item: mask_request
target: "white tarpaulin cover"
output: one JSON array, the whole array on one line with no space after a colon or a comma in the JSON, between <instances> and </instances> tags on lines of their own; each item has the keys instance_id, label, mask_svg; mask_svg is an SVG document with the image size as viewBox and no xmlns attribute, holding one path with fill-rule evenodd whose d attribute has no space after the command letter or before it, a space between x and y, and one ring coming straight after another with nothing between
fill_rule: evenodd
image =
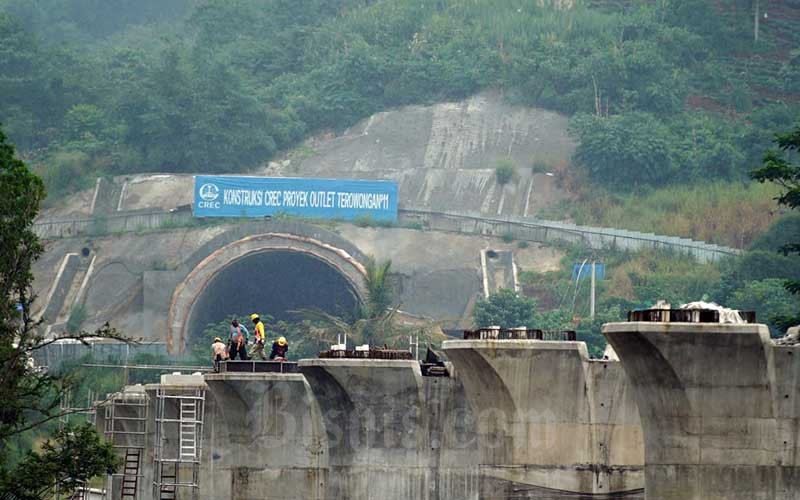
<instances>
[{"instance_id":1,"label":"white tarpaulin cover","mask_svg":"<svg viewBox=\"0 0 800 500\"><path fill-rule=\"evenodd\" d=\"M697 301L681 305L679 309L700 310L698 309L715 310L719 312L719 323L737 324L746 323L741 317L738 310L729 309L712 302Z\"/></svg>"},{"instance_id":2,"label":"white tarpaulin cover","mask_svg":"<svg viewBox=\"0 0 800 500\"><path fill-rule=\"evenodd\" d=\"M795 345L800 344L800 326L796 326L788 329L786 335L780 339L776 340L775 343L779 345Z\"/></svg>"}]
</instances>

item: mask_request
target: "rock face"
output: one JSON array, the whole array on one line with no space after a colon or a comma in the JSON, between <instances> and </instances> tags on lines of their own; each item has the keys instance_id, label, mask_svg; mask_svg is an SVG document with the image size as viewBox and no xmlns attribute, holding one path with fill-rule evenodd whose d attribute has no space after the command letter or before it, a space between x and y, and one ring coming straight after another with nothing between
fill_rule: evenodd
<instances>
[{"instance_id":1,"label":"rock face","mask_svg":"<svg viewBox=\"0 0 800 500\"><path fill-rule=\"evenodd\" d=\"M602 330L618 354L632 386L641 417L645 446L645 486L648 500L698 500L715 499L738 500L788 500L797 498L800 481L800 346L775 346L765 325L750 324L640 323L608 323Z\"/></svg>"}]
</instances>

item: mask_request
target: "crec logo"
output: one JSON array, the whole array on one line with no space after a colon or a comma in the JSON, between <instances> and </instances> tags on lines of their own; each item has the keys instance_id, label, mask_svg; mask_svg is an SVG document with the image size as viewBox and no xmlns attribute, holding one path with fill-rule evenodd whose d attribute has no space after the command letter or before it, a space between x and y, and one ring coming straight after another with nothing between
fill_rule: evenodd
<instances>
[{"instance_id":1,"label":"crec logo","mask_svg":"<svg viewBox=\"0 0 800 500\"><path fill-rule=\"evenodd\" d=\"M212 201L217 199L219 195L219 188L214 184L206 183L199 188L199 194L202 199L206 201Z\"/></svg>"}]
</instances>

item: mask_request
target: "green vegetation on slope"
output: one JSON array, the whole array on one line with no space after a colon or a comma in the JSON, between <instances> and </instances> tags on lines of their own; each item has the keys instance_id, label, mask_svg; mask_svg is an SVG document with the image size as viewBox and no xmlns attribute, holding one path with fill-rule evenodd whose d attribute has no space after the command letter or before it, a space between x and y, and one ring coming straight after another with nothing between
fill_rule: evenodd
<instances>
[{"instance_id":1,"label":"green vegetation on slope","mask_svg":"<svg viewBox=\"0 0 800 500\"><path fill-rule=\"evenodd\" d=\"M712 1L685 0L576 3L574 9L560 10L547 2L475 0L311 0L299 3L280 0L144 0L134 4L121 0L0 0L0 94L0 115L15 142L36 162L55 192L79 188L81 176L149 171L240 171L258 165L316 130L343 128L372 113L394 106L462 98L488 87L504 89L511 100L574 114L573 130L582 143L575 160L595 181L620 189L665 182L680 183L712 177L742 177L767 144L769 131L784 127L797 110L782 97L791 87L793 70L772 72L763 83L770 97L741 76L739 54L780 49L797 40L770 40L767 22L762 43L754 47L749 30L749 4L734 2L720 15ZM696 111L685 103L699 102L714 112Z\"/></svg>"},{"instance_id":2,"label":"green vegetation on slope","mask_svg":"<svg viewBox=\"0 0 800 500\"><path fill-rule=\"evenodd\" d=\"M775 185L735 182L713 181L681 186L669 186L659 189L647 189L634 193L615 193L605 187L582 188L577 196L550 207L538 214L541 218L550 219L570 218L578 224L620 228L637 231L679 236L739 248L746 248L756 240L782 212L775 204L774 200L779 191Z\"/></svg>"}]
</instances>

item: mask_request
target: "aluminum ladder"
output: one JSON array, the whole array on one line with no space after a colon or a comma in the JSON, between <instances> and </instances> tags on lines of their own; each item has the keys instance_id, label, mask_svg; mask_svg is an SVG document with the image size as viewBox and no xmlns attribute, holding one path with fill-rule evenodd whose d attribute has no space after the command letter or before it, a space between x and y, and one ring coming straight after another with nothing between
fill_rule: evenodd
<instances>
[{"instance_id":1,"label":"aluminum ladder","mask_svg":"<svg viewBox=\"0 0 800 500\"><path fill-rule=\"evenodd\" d=\"M179 443L179 461L194 461L197 456L197 405L195 400L180 400Z\"/></svg>"}]
</instances>

